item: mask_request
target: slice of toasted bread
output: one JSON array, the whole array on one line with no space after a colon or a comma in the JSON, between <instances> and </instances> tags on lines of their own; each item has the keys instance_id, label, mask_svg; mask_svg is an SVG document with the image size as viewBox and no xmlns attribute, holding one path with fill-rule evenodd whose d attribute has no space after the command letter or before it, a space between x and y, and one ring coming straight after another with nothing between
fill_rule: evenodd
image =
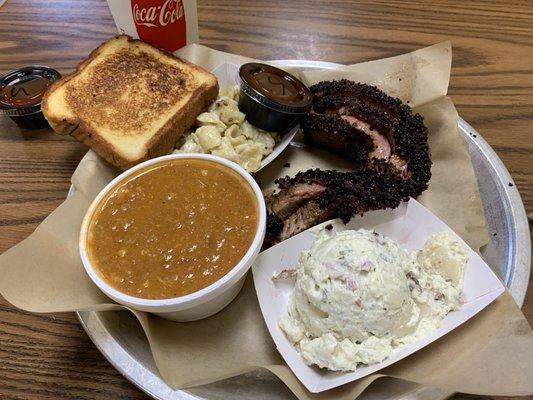
<instances>
[{"instance_id":1,"label":"slice of toasted bread","mask_svg":"<svg viewBox=\"0 0 533 400\"><path fill-rule=\"evenodd\" d=\"M80 63L74 73L54 83L43 96L42 111L56 133L71 135L86 144L108 161L121 169L125 169L144 160L168 153L186 130L192 127L198 114L216 98L218 93L218 82L214 75L200 67L182 60L143 42L121 35L110 39L94 50L87 59Z\"/></svg>"}]
</instances>

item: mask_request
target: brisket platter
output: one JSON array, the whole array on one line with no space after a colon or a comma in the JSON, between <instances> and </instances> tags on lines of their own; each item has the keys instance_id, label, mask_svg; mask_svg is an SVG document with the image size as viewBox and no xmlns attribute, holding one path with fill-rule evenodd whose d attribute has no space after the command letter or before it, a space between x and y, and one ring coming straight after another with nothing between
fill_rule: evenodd
<instances>
[{"instance_id":1,"label":"brisket platter","mask_svg":"<svg viewBox=\"0 0 533 400\"><path fill-rule=\"evenodd\" d=\"M341 218L345 223L353 216L371 210L397 207L401 201L416 197L426 189L431 175L431 163L427 139L428 132L420 115L413 113L410 107L399 100L391 97L375 87L347 80L320 82L310 88L313 95L313 104L311 109L301 121L304 138L308 144L328 150L353 162L353 170L349 172L314 169L299 173L295 176L277 179L278 191L265 197L268 209L267 226L267 244L275 244L313 226L332 218Z\"/></svg>"}]
</instances>

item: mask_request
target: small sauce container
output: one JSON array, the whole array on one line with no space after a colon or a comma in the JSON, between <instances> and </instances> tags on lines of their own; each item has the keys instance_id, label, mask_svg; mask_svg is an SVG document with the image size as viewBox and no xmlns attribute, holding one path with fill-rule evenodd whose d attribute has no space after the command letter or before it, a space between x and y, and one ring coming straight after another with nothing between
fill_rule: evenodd
<instances>
[{"instance_id":1,"label":"small sauce container","mask_svg":"<svg viewBox=\"0 0 533 400\"><path fill-rule=\"evenodd\" d=\"M18 69L10 72L0 77L0 115L4 115L8 116L21 127L27 129L41 129L49 126L41 111L41 101L45 91L52 83L61 78L60 72L46 66L35 65Z\"/></svg>"},{"instance_id":2,"label":"small sauce container","mask_svg":"<svg viewBox=\"0 0 533 400\"><path fill-rule=\"evenodd\" d=\"M239 103L239 109L246 114L246 119L253 125L263 130L283 133L289 131L298 121L299 117L310 109L312 101L312 96L308 88L299 80L292 75L278 68L269 65L258 63L247 63L240 66L239 73L241 81Z\"/></svg>"}]
</instances>

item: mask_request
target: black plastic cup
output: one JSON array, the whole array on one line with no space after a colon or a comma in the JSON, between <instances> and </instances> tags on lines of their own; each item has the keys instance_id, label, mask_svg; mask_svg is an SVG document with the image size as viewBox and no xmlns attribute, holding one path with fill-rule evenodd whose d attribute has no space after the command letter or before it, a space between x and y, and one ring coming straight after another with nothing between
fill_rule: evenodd
<instances>
[{"instance_id":1,"label":"black plastic cup","mask_svg":"<svg viewBox=\"0 0 533 400\"><path fill-rule=\"evenodd\" d=\"M298 121L300 116L309 111L312 101L312 96L308 88L300 81L292 75L278 68L266 64L256 63L248 63L242 65L239 70L239 74L241 81L239 103L239 109L246 115L246 119L254 126L267 131L284 133L290 130Z\"/></svg>"},{"instance_id":2,"label":"black plastic cup","mask_svg":"<svg viewBox=\"0 0 533 400\"><path fill-rule=\"evenodd\" d=\"M41 110L41 101L45 91L54 82L62 77L59 72L47 66L33 65L12 71L0 77L0 115L5 115L9 117L19 126L26 129L41 129L49 126Z\"/></svg>"}]
</instances>

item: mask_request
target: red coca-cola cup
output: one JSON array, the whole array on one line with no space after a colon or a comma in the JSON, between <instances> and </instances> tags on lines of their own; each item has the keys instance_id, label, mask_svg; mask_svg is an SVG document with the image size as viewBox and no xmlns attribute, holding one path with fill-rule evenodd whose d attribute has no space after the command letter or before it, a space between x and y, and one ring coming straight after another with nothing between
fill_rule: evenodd
<instances>
[{"instance_id":1,"label":"red coca-cola cup","mask_svg":"<svg viewBox=\"0 0 533 400\"><path fill-rule=\"evenodd\" d=\"M173 52L186 45L198 40L196 5L196 0L107 0L119 32L142 40L168 51Z\"/></svg>"}]
</instances>

